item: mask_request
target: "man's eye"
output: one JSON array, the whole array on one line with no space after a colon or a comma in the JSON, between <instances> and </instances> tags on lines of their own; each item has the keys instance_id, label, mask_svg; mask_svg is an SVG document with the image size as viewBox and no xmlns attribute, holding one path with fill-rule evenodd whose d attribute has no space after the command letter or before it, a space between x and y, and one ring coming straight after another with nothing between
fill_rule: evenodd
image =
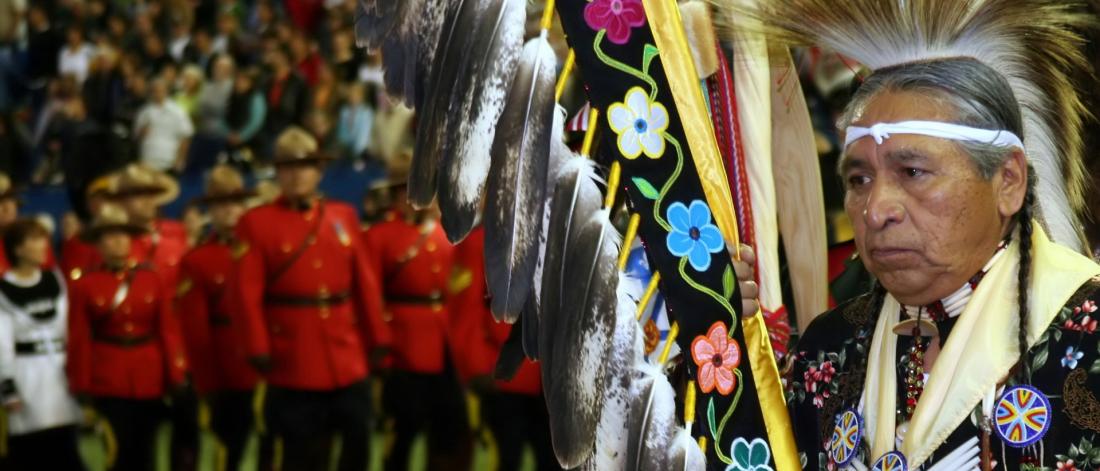
<instances>
[{"instance_id":1,"label":"man's eye","mask_svg":"<svg viewBox=\"0 0 1100 471\"><path fill-rule=\"evenodd\" d=\"M913 168L907 168L904 170L907 177L914 178L923 176L927 174L927 172L921 169Z\"/></svg>"},{"instance_id":2,"label":"man's eye","mask_svg":"<svg viewBox=\"0 0 1100 471\"><path fill-rule=\"evenodd\" d=\"M870 178L866 176L860 175L852 175L847 178L847 184L849 188L855 188L863 186L870 182Z\"/></svg>"}]
</instances>

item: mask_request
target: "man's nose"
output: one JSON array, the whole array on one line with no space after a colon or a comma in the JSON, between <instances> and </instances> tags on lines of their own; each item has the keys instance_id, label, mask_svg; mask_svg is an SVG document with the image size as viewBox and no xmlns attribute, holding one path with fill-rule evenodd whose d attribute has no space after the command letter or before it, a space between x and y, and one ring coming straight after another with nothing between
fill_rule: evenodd
<instances>
[{"instance_id":1,"label":"man's nose","mask_svg":"<svg viewBox=\"0 0 1100 471\"><path fill-rule=\"evenodd\" d=\"M902 191L890 182L885 182L880 179L874 182L871 191L868 196L867 203L863 215L865 221L868 226L875 229L881 229L893 224L899 223L905 218L905 211L902 202Z\"/></svg>"}]
</instances>

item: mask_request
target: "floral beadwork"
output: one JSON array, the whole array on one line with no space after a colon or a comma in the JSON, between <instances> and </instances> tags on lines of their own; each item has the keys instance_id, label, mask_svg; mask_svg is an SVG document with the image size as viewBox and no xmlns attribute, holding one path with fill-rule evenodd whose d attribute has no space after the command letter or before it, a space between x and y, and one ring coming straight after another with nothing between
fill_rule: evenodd
<instances>
[{"instance_id":1,"label":"floral beadwork","mask_svg":"<svg viewBox=\"0 0 1100 471\"><path fill-rule=\"evenodd\" d=\"M697 336L691 345L692 358L698 368L697 379L700 390L704 393L708 393L716 389L722 395L728 395L732 393L737 383L735 375L735 371L740 364L741 352L736 340L729 338L728 331L724 323L716 321L705 336Z\"/></svg>"},{"instance_id":2,"label":"floral beadwork","mask_svg":"<svg viewBox=\"0 0 1100 471\"><path fill-rule=\"evenodd\" d=\"M731 444L731 456L733 463L727 466L726 471L772 471L773 468L769 464L771 460L771 452L767 442L759 438L755 439L750 443L745 438L739 437Z\"/></svg>"},{"instance_id":3,"label":"floral beadwork","mask_svg":"<svg viewBox=\"0 0 1100 471\"><path fill-rule=\"evenodd\" d=\"M1075 349L1071 346L1067 348L1065 354L1061 361L1062 366L1069 369L1073 369L1077 367L1079 360L1084 357L1084 353Z\"/></svg>"},{"instance_id":4,"label":"floral beadwork","mask_svg":"<svg viewBox=\"0 0 1100 471\"><path fill-rule=\"evenodd\" d=\"M712 254L721 252L724 248L725 244L718 227L711 222L711 213L709 207L703 202L695 199L688 207L679 202L674 203L668 208L667 215L671 230L666 239L668 251L677 257L688 257L691 266L697 271L702 272L707 270L711 265Z\"/></svg>"},{"instance_id":5,"label":"floral beadwork","mask_svg":"<svg viewBox=\"0 0 1100 471\"><path fill-rule=\"evenodd\" d=\"M646 21L645 12L641 0L596 0L585 6L584 17L588 26L594 30L606 30L608 39L613 43L620 45L628 43L632 29L644 25Z\"/></svg>"},{"instance_id":6,"label":"floral beadwork","mask_svg":"<svg viewBox=\"0 0 1100 471\"><path fill-rule=\"evenodd\" d=\"M623 101L611 105L608 112L608 121L611 128L618 135L617 144L623 156L628 159L635 159L643 153L651 159L658 159L664 154L666 143L663 134L670 124L667 109L661 103L651 100L641 87L633 87L627 93Z\"/></svg>"},{"instance_id":7,"label":"floral beadwork","mask_svg":"<svg viewBox=\"0 0 1100 471\"><path fill-rule=\"evenodd\" d=\"M1093 315L1099 308L1093 300L1086 300L1082 305L1074 308L1069 319L1066 319L1063 325L1066 330L1081 332L1089 334L1095 333L1100 323Z\"/></svg>"}]
</instances>

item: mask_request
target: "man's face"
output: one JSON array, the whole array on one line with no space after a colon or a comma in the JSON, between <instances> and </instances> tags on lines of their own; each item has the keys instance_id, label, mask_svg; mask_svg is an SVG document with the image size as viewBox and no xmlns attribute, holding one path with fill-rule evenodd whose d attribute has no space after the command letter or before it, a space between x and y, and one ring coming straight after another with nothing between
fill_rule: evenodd
<instances>
[{"instance_id":1,"label":"man's face","mask_svg":"<svg viewBox=\"0 0 1100 471\"><path fill-rule=\"evenodd\" d=\"M856 246L866 266L895 298L904 304L923 305L950 295L985 265L1005 232L1011 217L1022 205L1023 191L1014 189L1015 179L1026 181L1026 167L1010 172L1023 159L1014 157L989 180L984 179L971 159L956 142L922 135L896 134L878 144L870 137L853 142L842 157L840 172L846 188L845 208L854 228ZM883 92L872 99L853 125L867 127L873 124L914 120L953 122L954 109L936 96L912 92Z\"/></svg>"},{"instance_id":2,"label":"man's face","mask_svg":"<svg viewBox=\"0 0 1100 471\"><path fill-rule=\"evenodd\" d=\"M282 164L277 167L277 178L282 194L289 199L299 199L309 197L315 194L322 177L322 172L320 166L312 164Z\"/></svg>"},{"instance_id":3,"label":"man's face","mask_svg":"<svg viewBox=\"0 0 1100 471\"><path fill-rule=\"evenodd\" d=\"M18 216L18 202L13 198L0 199L0 227L5 227L15 221Z\"/></svg>"},{"instance_id":4,"label":"man's face","mask_svg":"<svg viewBox=\"0 0 1100 471\"><path fill-rule=\"evenodd\" d=\"M131 239L130 235L122 231L108 231L101 235L98 242L98 247L104 260L112 262L120 262L125 260L130 256L131 243Z\"/></svg>"},{"instance_id":5,"label":"man's face","mask_svg":"<svg viewBox=\"0 0 1100 471\"><path fill-rule=\"evenodd\" d=\"M244 211L244 206L236 202L226 202L212 205L209 209L210 220L212 224L216 229L223 230L231 229L235 227L238 220Z\"/></svg>"},{"instance_id":6,"label":"man's face","mask_svg":"<svg viewBox=\"0 0 1100 471\"><path fill-rule=\"evenodd\" d=\"M156 219L157 211L157 206L153 195L135 195L124 198L121 202L131 220L140 225L152 223Z\"/></svg>"}]
</instances>

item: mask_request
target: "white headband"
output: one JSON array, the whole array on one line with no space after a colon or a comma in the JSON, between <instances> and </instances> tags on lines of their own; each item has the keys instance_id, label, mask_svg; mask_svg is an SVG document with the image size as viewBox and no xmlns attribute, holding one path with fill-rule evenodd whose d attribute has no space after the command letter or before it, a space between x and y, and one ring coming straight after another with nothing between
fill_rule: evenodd
<instances>
[{"instance_id":1,"label":"white headband","mask_svg":"<svg viewBox=\"0 0 1100 471\"><path fill-rule=\"evenodd\" d=\"M1006 148L1017 147L1024 151L1025 148L1021 139L1012 132L1004 130L989 130L948 123L931 121L905 121L896 123L878 123L868 127L850 126L846 131L845 148L857 140L870 135L875 140L876 144L880 144L892 134L916 134L958 141L971 142L978 142Z\"/></svg>"}]
</instances>

